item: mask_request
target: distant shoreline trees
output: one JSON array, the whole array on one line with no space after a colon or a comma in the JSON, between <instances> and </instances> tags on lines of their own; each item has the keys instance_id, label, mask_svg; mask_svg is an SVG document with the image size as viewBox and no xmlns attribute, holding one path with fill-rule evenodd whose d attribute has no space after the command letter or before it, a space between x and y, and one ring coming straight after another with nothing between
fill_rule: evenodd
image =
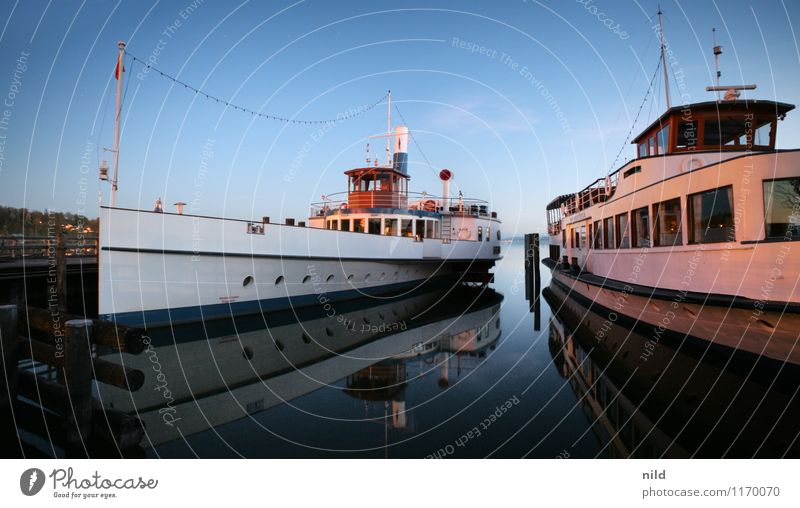
<instances>
[{"instance_id":1,"label":"distant shoreline trees","mask_svg":"<svg viewBox=\"0 0 800 508\"><path fill-rule=\"evenodd\" d=\"M47 210L43 211L12 207L0 206L0 235L6 236L15 235L36 236L46 236L60 231L77 233L82 232L92 234L98 232L98 219L90 219L85 216L69 212L58 212L54 210Z\"/></svg>"}]
</instances>

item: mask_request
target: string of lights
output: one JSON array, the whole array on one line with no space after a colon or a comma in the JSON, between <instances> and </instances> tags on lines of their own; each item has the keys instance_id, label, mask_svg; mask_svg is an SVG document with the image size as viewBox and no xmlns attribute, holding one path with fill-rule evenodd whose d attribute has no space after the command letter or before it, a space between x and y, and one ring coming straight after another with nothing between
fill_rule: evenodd
<instances>
[{"instance_id":1,"label":"string of lights","mask_svg":"<svg viewBox=\"0 0 800 508\"><path fill-rule=\"evenodd\" d=\"M297 125L309 125L332 124L349 120L361 115L374 108L387 100L388 96L388 92L378 100L368 105L350 109L345 113L338 114L336 118L320 120L307 120L284 117L272 114L265 113L234 104L217 96L208 93L178 79L130 53L126 49L125 54L129 56L132 60L144 66L149 71L157 72L161 76L188 90L232 109L238 111L262 118Z\"/></svg>"}]
</instances>

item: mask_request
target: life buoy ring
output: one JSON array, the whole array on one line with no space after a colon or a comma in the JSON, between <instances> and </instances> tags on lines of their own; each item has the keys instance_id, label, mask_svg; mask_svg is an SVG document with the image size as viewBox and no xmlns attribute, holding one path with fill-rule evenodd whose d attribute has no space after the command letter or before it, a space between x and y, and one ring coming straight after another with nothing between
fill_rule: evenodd
<instances>
[{"instance_id":1,"label":"life buoy ring","mask_svg":"<svg viewBox=\"0 0 800 508\"><path fill-rule=\"evenodd\" d=\"M346 209L348 208L348 204L347 203L343 203L340 205L340 209Z\"/></svg>"},{"instance_id":2,"label":"life buoy ring","mask_svg":"<svg viewBox=\"0 0 800 508\"><path fill-rule=\"evenodd\" d=\"M435 200L429 199L423 202L423 209L424 211L433 212L436 210L436 204Z\"/></svg>"}]
</instances>

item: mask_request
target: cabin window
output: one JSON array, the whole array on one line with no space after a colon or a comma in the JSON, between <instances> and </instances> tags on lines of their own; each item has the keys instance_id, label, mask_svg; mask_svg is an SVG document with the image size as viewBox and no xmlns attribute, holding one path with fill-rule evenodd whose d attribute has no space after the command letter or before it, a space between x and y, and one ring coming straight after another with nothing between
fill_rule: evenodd
<instances>
[{"instance_id":1,"label":"cabin window","mask_svg":"<svg viewBox=\"0 0 800 508\"><path fill-rule=\"evenodd\" d=\"M340 222L340 229L343 231L350 231L350 219L341 219Z\"/></svg>"},{"instance_id":2,"label":"cabin window","mask_svg":"<svg viewBox=\"0 0 800 508\"><path fill-rule=\"evenodd\" d=\"M653 204L654 224L654 232L653 236L654 246L667 246L682 245L682 239L681 225L682 219L680 198L676 198L671 200Z\"/></svg>"},{"instance_id":3,"label":"cabin window","mask_svg":"<svg viewBox=\"0 0 800 508\"><path fill-rule=\"evenodd\" d=\"M400 223L401 225L401 235L407 237L413 237L413 222L409 219L401 219Z\"/></svg>"},{"instance_id":4,"label":"cabin window","mask_svg":"<svg viewBox=\"0 0 800 508\"><path fill-rule=\"evenodd\" d=\"M489 242L491 238L490 227L491 226L487 226L486 229L486 241Z\"/></svg>"},{"instance_id":5,"label":"cabin window","mask_svg":"<svg viewBox=\"0 0 800 508\"><path fill-rule=\"evenodd\" d=\"M669 145L670 129L669 123L658 132L657 136L658 154L661 155L665 154Z\"/></svg>"},{"instance_id":6,"label":"cabin window","mask_svg":"<svg viewBox=\"0 0 800 508\"><path fill-rule=\"evenodd\" d=\"M566 230L562 230L562 247L565 248L566 248Z\"/></svg>"},{"instance_id":7,"label":"cabin window","mask_svg":"<svg viewBox=\"0 0 800 508\"><path fill-rule=\"evenodd\" d=\"M393 218L385 218L384 221L384 235L389 236L397 236L397 228L398 220Z\"/></svg>"},{"instance_id":8,"label":"cabin window","mask_svg":"<svg viewBox=\"0 0 800 508\"><path fill-rule=\"evenodd\" d=\"M616 220L617 244L618 248L630 248L630 243L629 220L628 213L625 213L617 215Z\"/></svg>"},{"instance_id":9,"label":"cabin window","mask_svg":"<svg viewBox=\"0 0 800 508\"><path fill-rule=\"evenodd\" d=\"M578 248L588 248L587 237L587 229L586 225L582 225L580 229L580 247Z\"/></svg>"},{"instance_id":10,"label":"cabin window","mask_svg":"<svg viewBox=\"0 0 800 508\"><path fill-rule=\"evenodd\" d=\"M478 226L477 229L477 239L478 241L482 241L483 237L483 230L482 226Z\"/></svg>"},{"instance_id":11,"label":"cabin window","mask_svg":"<svg viewBox=\"0 0 800 508\"><path fill-rule=\"evenodd\" d=\"M746 138L747 131L751 128L751 119L741 116L720 115L719 117L715 116L704 121L704 125L703 144L707 146L734 146L738 144L743 136Z\"/></svg>"},{"instance_id":12,"label":"cabin window","mask_svg":"<svg viewBox=\"0 0 800 508\"><path fill-rule=\"evenodd\" d=\"M381 218L369 218L368 221L368 233L370 234L381 235Z\"/></svg>"},{"instance_id":13,"label":"cabin window","mask_svg":"<svg viewBox=\"0 0 800 508\"><path fill-rule=\"evenodd\" d=\"M649 213L648 206L632 211L632 222L631 227L632 239L635 247L648 247L650 244L649 219Z\"/></svg>"},{"instance_id":14,"label":"cabin window","mask_svg":"<svg viewBox=\"0 0 800 508\"><path fill-rule=\"evenodd\" d=\"M602 226L600 221L594 221L594 231L593 244L594 248L599 249L603 249L603 231Z\"/></svg>"},{"instance_id":15,"label":"cabin window","mask_svg":"<svg viewBox=\"0 0 800 508\"><path fill-rule=\"evenodd\" d=\"M588 238L587 247L590 248L594 248L593 224L591 222L588 227Z\"/></svg>"},{"instance_id":16,"label":"cabin window","mask_svg":"<svg viewBox=\"0 0 800 508\"><path fill-rule=\"evenodd\" d=\"M425 237L428 238L433 238L435 237L434 226L434 221L429 220L425 220Z\"/></svg>"},{"instance_id":17,"label":"cabin window","mask_svg":"<svg viewBox=\"0 0 800 508\"><path fill-rule=\"evenodd\" d=\"M578 249L582 248L581 247L579 230L576 227L573 231L573 248Z\"/></svg>"},{"instance_id":18,"label":"cabin window","mask_svg":"<svg viewBox=\"0 0 800 508\"><path fill-rule=\"evenodd\" d=\"M647 155L647 147L646 143L642 143L638 145L638 156L641 157L646 157Z\"/></svg>"},{"instance_id":19,"label":"cabin window","mask_svg":"<svg viewBox=\"0 0 800 508\"><path fill-rule=\"evenodd\" d=\"M797 232L798 214L800 207L800 178L784 179L767 181L763 182L764 191L766 238L781 238L785 240L800 240L800 236Z\"/></svg>"},{"instance_id":20,"label":"cabin window","mask_svg":"<svg viewBox=\"0 0 800 508\"><path fill-rule=\"evenodd\" d=\"M603 228L604 238L604 248L612 249L616 247L615 242L615 238L614 217L609 217L604 220Z\"/></svg>"},{"instance_id":21,"label":"cabin window","mask_svg":"<svg viewBox=\"0 0 800 508\"><path fill-rule=\"evenodd\" d=\"M698 122L695 120L682 120L678 123L677 136L677 141L676 146L683 149L692 150L696 148L697 144L697 136Z\"/></svg>"},{"instance_id":22,"label":"cabin window","mask_svg":"<svg viewBox=\"0 0 800 508\"><path fill-rule=\"evenodd\" d=\"M623 178L628 178L628 177L641 172L641 166L635 166L623 172Z\"/></svg>"},{"instance_id":23,"label":"cabin window","mask_svg":"<svg viewBox=\"0 0 800 508\"><path fill-rule=\"evenodd\" d=\"M691 195L688 200L690 227L689 243L713 243L735 241L735 230L733 218L733 204L732 187L728 186Z\"/></svg>"},{"instance_id":24,"label":"cabin window","mask_svg":"<svg viewBox=\"0 0 800 508\"><path fill-rule=\"evenodd\" d=\"M366 226L365 221L366 223L366 219L353 219L353 231L356 232L365 232Z\"/></svg>"},{"instance_id":25,"label":"cabin window","mask_svg":"<svg viewBox=\"0 0 800 508\"><path fill-rule=\"evenodd\" d=\"M422 238L424 237L425 229L425 221L423 220L418 219L415 221L416 225L416 231L415 233L417 238Z\"/></svg>"}]
</instances>

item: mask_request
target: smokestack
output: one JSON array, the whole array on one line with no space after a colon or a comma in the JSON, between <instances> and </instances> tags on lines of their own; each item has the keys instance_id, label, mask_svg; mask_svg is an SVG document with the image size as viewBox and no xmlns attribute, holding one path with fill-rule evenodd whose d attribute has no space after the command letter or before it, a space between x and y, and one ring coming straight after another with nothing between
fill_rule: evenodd
<instances>
[{"instance_id":1,"label":"smokestack","mask_svg":"<svg viewBox=\"0 0 800 508\"><path fill-rule=\"evenodd\" d=\"M178 214L183 214L184 208L186 204L187 203L181 202L175 202L174 205Z\"/></svg>"},{"instance_id":2,"label":"smokestack","mask_svg":"<svg viewBox=\"0 0 800 508\"><path fill-rule=\"evenodd\" d=\"M453 175L451 171L447 169L440 170L439 176L442 181L442 205L445 211L449 210L449 206L448 202L449 196L449 181L452 179Z\"/></svg>"},{"instance_id":3,"label":"smokestack","mask_svg":"<svg viewBox=\"0 0 800 508\"><path fill-rule=\"evenodd\" d=\"M396 127L395 132L395 142L393 160L393 167L395 170L407 175L408 173L407 166L408 152L407 154L408 134L408 127L401 125Z\"/></svg>"}]
</instances>

